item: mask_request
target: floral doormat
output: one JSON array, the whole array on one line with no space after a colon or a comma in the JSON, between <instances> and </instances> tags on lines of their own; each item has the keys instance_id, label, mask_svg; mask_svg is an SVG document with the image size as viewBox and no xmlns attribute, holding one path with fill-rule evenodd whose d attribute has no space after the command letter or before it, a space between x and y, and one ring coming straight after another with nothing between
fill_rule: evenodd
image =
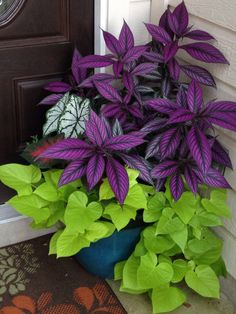
<instances>
[{"instance_id":1,"label":"floral doormat","mask_svg":"<svg viewBox=\"0 0 236 314\"><path fill-rule=\"evenodd\" d=\"M72 258L56 259L55 256L48 256L48 252L49 236L44 236L39 238L0 249L0 314L84 314L88 313L95 314L123 314L127 313L122 306L106 282L99 278L89 274Z\"/></svg>"}]
</instances>

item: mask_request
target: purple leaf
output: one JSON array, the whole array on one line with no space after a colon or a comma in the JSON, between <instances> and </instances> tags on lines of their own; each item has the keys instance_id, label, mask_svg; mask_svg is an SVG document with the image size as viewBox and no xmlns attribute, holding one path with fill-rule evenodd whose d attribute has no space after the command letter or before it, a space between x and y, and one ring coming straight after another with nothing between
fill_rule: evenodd
<instances>
[{"instance_id":1,"label":"purple leaf","mask_svg":"<svg viewBox=\"0 0 236 314\"><path fill-rule=\"evenodd\" d=\"M178 108L175 103L167 99L159 98L155 99L152 99L145 102L146 105L159 112L166 114L170 114L178 109Z\"/></svg>"},{"instance_id":2,"label":"purple leaf","mask_svg":"<svg viewBox=\"0 0 236 314\"><path fill-rule=\"evenodd\" d=\"M42 153L42 154L38 156L41 158L58 159L71 160L75 160L81 158L83 159L87 157L91 156L92 152L91 149L92 149L90 145L83 141L79 139L75 139L69 138L68 139L64 139L60 141L53 145Z\"/></svg>"},{"instance_id":3,"label":"purple leaf","mask_svg":"<svg viewBox=\"0 0 236 314\"><path fill-rule=\"evenodd\" d=\"M104 146L106 149L113 150L126 150L137 146L145 142L145 140L140 137L130 135L126 134L127 135L121 135L107 139Z\"/></svg>"},{"instance_id":4,"label":"purple leaf","mask_svg":"<svg viewBox=\"0 0 236 314\"><path fill-rule=\"evenodd\" d=\"M62 94L52 94L46 97L42 100L40 101L39 105L53 105L59 101L64 95Z\"/></svg>"},{"instance_id":5,"label":"purple leaf","mask_svg":"<svg viewBox=\"0 0 236 314\"><path fill-rule=\"evenodd\" d=\"M143 119L143 115L140 104L138 102L134 102L134 103L128 106L128 110L132 116L138 118Z\"/></svg>"},{"instance_id":6,"label":"purple leaf","mask_svg":"<svg viewBox=\"0 0 236 314\"><path fill-rule=\"evenodd\" d=\"M103 34L104 40L108 49L113 53L118 56L121 55L122 51L122 48L119 41L110 33L103 30Z\"/></svg>"},{"instance_id":7,"label":"purple leaf","mask_svg":"<svg viewBox=\"0 0 236 314\"><path fill-rule=\"evenodd\" d=\"M217 170L213 168L210 168L206 174L204 174L200 171L194 170L202 182L212 187L221 188L228 188L230 189L231 187L222 174Z\"/></svg>"},{"instance_id":8,"label":"purple leaf","mask_svg":"<svg viewBox=\"0 0 236 314\"><path fill-rule=\"evenodd\" d=\"M133 77L130 73L126 72L123 75L123 81L124 85L128 91L132 93L134 89L134 81Z\"/></svg>"},{"instance_id":9,"label":"purple leaf","mask_svg":"<svg viewBox=\"0 0 236 314\"><path fill-rule=\"evenodd\" d=\"M146 182L147 182L150 184L154 183L153 182L150 173L150 165L145 159L140 156L136 154L123 154L123 153L119 155L127 165L127 166L131 168L139 171L139 177Z\"/></svg>"},{"instance_id":10,"label":"purple leaf","mask_svg":"<svg viewBox=\"0 0 236 314\"><path fill-rule=\"evenodd\" d=\"M187 93L183 86L181 85L177 94L176 100L176 104L180 107L187 109L188 108L187 97Z\"/></svg>"},{"instance_id":11,"label":"purple leaf","mask_svg":"<svg viewBox=\"0 0 236 314\"><path fill-rule=\"evenodd\" d=\"M173 58L171 60L170 59L168 63L168 67L171 77L176 81L178 81L180 74L180 67L178 62Z\"/></svg>"},{"instance_id":12,"label":"purple leaf","mask_svg":"<svg viewBox=\"0 0 236 314\"><path fill-rule=\"evenodd\" d=\"M98 91L102 96L110 101L115 103L120 102L122 102L122 99L118 92L114 87L109 84L101 82L95 81L94 82L94 83Z\"/></svg>"},{"instance_id":13,"label":"purple leaf","mask_svg":"<svg viewBox=\"0 0 236 314\"><path fill-rule=\"evenodd\" d=\"M172 42L167 44L166 45L163 50L164 58L165 62L167 62L175 56L178 50L178 44L176 42Z\"/></svg>"},{"instance_id":14,"label":"purple leaf","mask_svg":"<svg viewBox=\"0 0 236 314\"><path fill-rule=\"evenodd\" d=\"M185 34L184 37L187 37L194 40L208 41L209 40L215 39L214 37L207 32L200 30L195 30L191 31Z\"/></svg>"},{"instance_id":15,"label":"purple leaf","mask_svg":"<svg viewBox=\"0 0 236 314\"><path fill-rule=\"evenodd\" d=\"M108 137L107 130L106 126L104 122L101 118L97 116L95 112L91 111L90 117L89 121L86 122L86 134L89 140L94 144L100 146L106 141Z\"/></svg>"},{"instance_id":16,"label":"purple leaf","mask_svg":"<svg viewBox=\"0 0 236 314\"><path fill-rule=\"evenodd\" d=\"M165 30L165 29L160 26L154 25L155 24L145 23L145 25L147 29L150 34L156 41L164 44L171 43L172 41L170 36Z\"/></svg>"},{"instance_id":17,"label":"purple leaf","mask_svg":"<svg viewBox=\"0 0 236 314\"><path fill-rule=\"evenodd\" d=\"M168 130L163 133L160 141L160 149L161 157L164 158L165 158L171 155L177 148L180 142L181 138L181 132L179 128L173 128Z\"/></svg>"},{"instance_id":18,"label":"purple leaf","mask_svg":"<svg viewBox=\"0 0 236 314\"><path fill-rule=\"evenodd\" d=\"M82 82L79 86L79 87L83 87L90 88L94 87L94 81L98 82L109 83L114 79L114 76L110 74L102 73L98 73L89 77Z\"/></svg>"},{"instance_id":19,"label":"purple leaf","mask_svg":"<svg viewBox=\"0 0 236 314\"><path fill-rule=\"evenodd\" d=\"M211 165L212 159L212 157L211 148L207 139L203 132L196 126L192 126L187 136L187 142L192 156L201 170L206 174Z\"/></svg>"},{"instance_id":20,"label":"purple leaf","mask_svg":"<svg viewBox=\"0 0 236 314\"><path fill-rule=\"evenodd\" d=\"M164 59L163 56L158 53L150 51L151 52L147 51L143 54L144 57L150 61L157 63L164 63Z\"/></svg>"},{"instance_id":21,"label":"purple leaf","mask_svg":"<svg viewBox=\"0 0 236 314\"><path fill-rule=\"evenodd\" d=\"M176 202L179 199L184 191L184 183L181 174L177 173L173 175L170 180L170 189L174 199Z\"/></svg>"},{"instance_id":22,"label":"purple leaf","mask_svg":"<svg viewBox=\"0 0 236 314\"><path fill-rule=\"evenodd\" d=\"M124 63L128 63L132 61L137 60L147 49L147 47L142 45L140 46L136 46L128 50L124 57L123 56L123 61Z\"/></svg>"},{"instance_id":23,"label":"purple leaf","mask_svg":"<svg viewBox=\"0 0 236 314\"><path fill-rule=\"evenodd\" d=\"M101 110L102 114L106 117L108 118L117 117L117 116L121 111L122 113L121 109L121 105L119 104L107 104L105 105L101 108Z\"/></svg>"},{"instance_id":24,"label":"purple leaf","mask_svg":"<svg viewBox=\"0 0 236 314\"><path fill-rule=\"evenodd\" d=\"M212 148L212 156L213 160L222 165L229 168L233 169L233 168L229 155L220 143L216 140L215 139Z\"/></svg>"},{"instance_id":25,"label":"purple leaf","mask_svg":"<svg viewBox=\"0 0 236 314\"><path fill-rule=\"evenodd\" d=\"M172 83L170 78L168 77L166 77L162 80L161 85L161 90L164 98L165 96L167 99L171 91L171 87L172 87L171 85Z\"/></svg>"},{"instance_id":26,"label":"purple leaf","mask_svg":"<svg viewBox=\"0 0 236 314\"><path fill-rule=\"evenodd\" d=\"M123 135L123 131L121 126L118 120L116 119L112 127L112 134L114 137L119 135Z\"/></svg>"},{"instance_id":27,"label":"purple leaf","mask_svg":"<svg viewBox=\"0 0 236 314\"><path fill-rule=\"evenodd\" d=\"M187 109L181 108L180 107L177 111L172 113L169 118L167 122L168 126L169 125L177 123L181 123L185 122L190 121L194 118L194 114Z\"/></svg>"},{"instance_id":28,"label":"purple leaf","mask_svg":"<svg viewBox=\"0 0 236 314\"><path fill-rule=\"evenodd\" d=\"M91 55L90 55L85 57L84 57L79 60L77 65L81 68L99 68L108 66L112 64L113 62L113 61L110 56Z\"/></svg>"},{"instance_id":29,"label":"purple leaf","mask_svg":"<svg viewBox=\"0 0 236 314\"><path fill-rule=\"evenodd\" d=\"M205 112L209 114L217 113L224 114L224 113L236 117L236 102L228 101L219 101L215 102L209 102L207 105L206 111Z\"/></svg>"},{"instance_id":30,"label":"purple leaf","mask_svg":"<svg viewBox=\"0 0 236 314\"><path fill-rule=\"evenodd\" d=\"M80 178L85 175L86 171L87 164L87 160L80 159L72 162L66 167L62 174L58 183L58 186L61 186Z\"/></svg>"},{"instance_id":31,"label":"purple leaf","mask_svg":"<svg viewBox=\"0 0 236 314\"><path fill-rule=\"evenodd\" d=\"M209 123L215 124L223 128L231 130L236 132L236 122L235 117L230 117L229 115L221 114L219 112L217 113L211 114L211 117L207 118L207 122Z\"/></svg>"},{"instance_id":32,"label":"purple leaf","mask_svg":"<svg viewBox=\"0 0 236 314\"><path fill-rule=\"evenodd\" d=\"M164 186L164 185L166 181L166 180L167 179L164 178L156 180L155 185L156 192L157 191L161 191Z\"/></svg>"},{"instance_id":33,"label":"purple leaf","mask_svg":"<svg viewBox=\"0 0 236 314\"><path fill-rule=\"evenodd\" d=\"M140 64L136 67L134 69L131 73L133 74L131 75L142 75L147 74L151 72L158 67L155 64L151 63L143 63L141 64Z\"/></svg>"},{"instance_id":34,"label":"purple leaf","mask_svg":"<svg viewBox=\"0 0 236 314\"><path fill-rule=\"evenodd\" d=\"M168 21L168 14L169 10L167 10L169 9L165 10L161 17L159 21L159 26L160 26L167 31L168 34L170 35L171 39L174 37L174 34L170 28Z\"/></svg>"},{"instance_id":35,"label":"purple leaf","mask_svg":"<svg viewBox=\"0 0 236 314\"><path fill-rule=\"evenodd\" d=\"M189 19L189 15L185 5L184 1L177 6L173 12L173 14L176 18L178 22L178 32L179 34L183 34L187 28L188 27Z\"/></svg>"},{"instance_id":36,"label":"purple leaf","mask_svg":"<svg viewBox=\"0 0 236 314\"><path fill-rule=\"evenodd\" d=\"M218 63L229 64L229 63L221 52L211 44L199 42L194 43L181 46L179 48L183 49L190 55L194 58L201 61L208 63Z\"/></svg>"},{"instance_id":37,"label":"purple leaf","mask_svg":"<svg viewBox=\"0 0 236 314\"><path fill-rule=\"evenodd\" d=\"M184 170L184 176L188 185L191 190L195 195L197 194L198 186L198 180L196 175L192 169L187 165Z\"/></svg>"},{"instance_id":38,"label":"purple leaf","mask_svg":"<svg viewBox=\"0 0 236 314\"><path fill-rule=\"evenodd\" d=\"M132 32L126 22L124 21L119 37L119 42L123 51L123 52L127 52L129 49L133 48L134 44L134 37Z\"/></svg>"},{"instance_id":39,"label":"purple leaf","mask_svg":"<svg viewBox=\"0 0 236 314\"><path fill-rule=\"evenodd\" d=\"M161 178L165 178L169 176L174 174L177 171L178 167L178 163L175 161L165 161L161 163L154 167L151 173L152 177L155 178L159 179Z\"/></svg>"},{"instance_id":40,"label":"purple leaf","mask_svg":"<svg viewBox=\"0 0 236 314\"><path fill-rule=\"evenodd\" d=\"M170 28L174 33L178 35L179 33L180 35L179 28L180 30L179 21L177 19L176 15L169 10L168 11L168 23Z\"/></svg>"},{"instance_id":41,"label":"purple leaf","mask_svg":"<svg viewBox=\"0 0 236 314\"><path fill-rule=\"evenodd\" d=\"M46 90L57 93L61 93L69 91L72 89L71 85L68 84L63 82L50 82L52 83L48 83L44 88Z\"/></svg>"},{"instance_id":42,"label":"purple leaf","mask_svg":"<svg viewBox=\"0 0 236 314\"><path fill-rule=\"evenodd\" d=\"M203 103L202 90L200 86L197 82L193 80L189 86L187 94L188 106L191 112L196 113L198 113L201 109Z\"/></svg>"},{"instance_id":43,"label":"purple leaf","mask_svg":"<svg viewBox=\"0 0 236 314\"><path fill-rule=\"evenodd\" d=\"M161 134L158 135L151 140L148 144L146 150L146 154L145 159L147 159L154 156L158 154L160 147L159 147L161 136Z\"/></svg>"},{"instance_id":44,"label":"purple leaf","mask_svg":"<svg viewBox=\"0 0 236 314\"><path fill-rule=\"evenodd\" d=\"M129 180L128 175L124 167L119 162L112 158L107 159L106 169L106 173L108 178L108 181L117 199L121 205L123 204L126 197L128 193L129 187Z\"/></svg>"},{"instance_id":45,"label":"purple leaf","mask_svg":"<svg viewBox=\"0 0 236 314\"><path fill-rule=\"evenodd\" d=\"M102 114L101 118L102 122L103 122L106 129L107 137L108 138L112 137L112 129L110 124L106 118L106 116L105 118Z\"/></svg>"},{"instance_id":46,"label":"purple leaf","mask_svg":"<svg viewBox=\"0 0 236 314\"><path fill-rule=\"evenodd\" d=\"M78 50L75 47L74 51L72 61L71 69L74 77L77 84L79 84L85 79L87 74L87 70L78 66L78 63L79 61L82 57Z\"/></svg>"},{"instance_id":47,"label":"purple leaf","mask_svg":"<svg viewBox=\"0 0 236 314\"><path fill-rule=\"evenodd\" d=\"M201 83L206 85L215 87L216 85L216 84L212 75L205 69L201 67L192 65L180 65L181 69L186 75L195 80Z\"/></svg>"},{"instance_id":48,"label":"purple leaf","mask_svg":"<svg viewBox=\"0 0 236 314\"><path fill-rule=\"evenodd\" d=\"M161 118L157 117L152 120L146 123L140 130L140 131L148 134L149 133L160 130L162 128L165 126L166 126L166 121L168 121L164 118Z\"/></svg>"},{"instance_id":49,"label":"purple leaf","mask_svg":"<svg viewBox=\"0 0 236 314\"><path fill-rule=\"evenodd\" d=\"M88 185L89 190L91 190L100 180L103 174L105 167L105 161L101 154L94 154L89 160L87 165L86 174Z\"/></svg>"},{"instance_id":50,"label":"purple leaf","mask_svg":"<svg viewBox=\"0 0 236 314\"><path fill-rule=\"evenodd\" d=\"M117 61L113 63L113 72L116 78L117 77L118 77L123 69L124 64L122 63L124 62Z\"/></svg>"}]
</instances>

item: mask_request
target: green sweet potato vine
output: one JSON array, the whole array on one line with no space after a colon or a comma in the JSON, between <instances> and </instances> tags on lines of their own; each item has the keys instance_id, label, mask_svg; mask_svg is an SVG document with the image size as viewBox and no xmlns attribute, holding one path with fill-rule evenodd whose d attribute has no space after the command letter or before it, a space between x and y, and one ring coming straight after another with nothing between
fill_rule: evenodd
<instances>
[{"instance_id":1,"label":"green sweet potato vine","mask_svg":"<svg viewBox=\"0 0 236 314\"><path fill-rule=\"evenodd\" d=\"M184 282L193 290L204 297L219 298L220 288L218 277L226 275L226 269L223 261L221 257L222 247L222 241L210 228L222 225L221 221L222 217L229 217L230 211L226 203L226 190L212 190L209 197L194 196L191 192L186 191L177 202L174 202L167 187L165 194L164 192L155 193L149 198L146 209L144 209L143 217L145 222L152 223L143 230L140 240L131 256L126 261L122 261L115 266L115 280L122 280L121 287L121 291L136 294L141 294L147 292L152 301L153 309L153 313L159 313L172 311L184 303L186 299L184 292L180 288L179 284Z\"/></svg>"}]
</instances>

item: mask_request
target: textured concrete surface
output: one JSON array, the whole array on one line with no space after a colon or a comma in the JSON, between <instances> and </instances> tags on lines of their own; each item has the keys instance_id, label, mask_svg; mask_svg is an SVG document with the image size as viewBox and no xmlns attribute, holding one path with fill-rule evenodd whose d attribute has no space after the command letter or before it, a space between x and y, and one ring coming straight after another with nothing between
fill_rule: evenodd
<instances>
[{"instance_id":1,"label":"textured concrete surface","mask_svg":"<svg viewBox=\"0 0 236 314\"><path fill-rule=\"evenodd\" d=\"M220 300L211 299L207 298L203 298L199 296L194 293L189 289L185 289L187 296L187 303L176 310L170 313L177 314L236 314L236 310L233 305L224 294L222 294ZM130 295L119 291L120 282L115 282L111 280L107 280L109 284L113 290L128 313L129 314L152 314L152 309L150 301L147 295Z\"/></svg>"}]
</instances>

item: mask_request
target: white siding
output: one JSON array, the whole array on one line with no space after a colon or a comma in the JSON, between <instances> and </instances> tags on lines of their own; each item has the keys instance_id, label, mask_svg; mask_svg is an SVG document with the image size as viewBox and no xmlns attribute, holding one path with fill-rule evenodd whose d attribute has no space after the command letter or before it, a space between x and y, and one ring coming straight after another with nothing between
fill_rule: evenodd
<instances>
[{"instance_id":1,"label":"white siding","mask_svg":"<svg viewBox=\"0 0 236 314\"><path fill-rule=\"evenodd\" d=\"M203 64L203 67L207 68L213 74L216 79L217 85L217 90L209 88L205 89L205 94L206 98L214 98L232 100L236 101L236 0L185 0L186 5L190 13L190 21L194 24L196 28L205 30L211 33L217 40L216 45L225 55L230 62L230 66L224 65L209 65ZM236 261L236 133L219 129L220 139L221 141L229 151L235 171L227 170L225 175L234 189L228 192L228 203L232 210L232 219L225 221L224 227L216 229L225 242L223 254L230 274L236 279L236 269L235 265ZM169 5L173 8L183 0L153 0L152 11L152 22L155 22L156 16L160 16L160 12L155 13L155 6L161 7L160 1L166 6ZM202 64L194 60L184 52L179 54L180 59L196 64Z\"/></svg>"}]
</instances>

